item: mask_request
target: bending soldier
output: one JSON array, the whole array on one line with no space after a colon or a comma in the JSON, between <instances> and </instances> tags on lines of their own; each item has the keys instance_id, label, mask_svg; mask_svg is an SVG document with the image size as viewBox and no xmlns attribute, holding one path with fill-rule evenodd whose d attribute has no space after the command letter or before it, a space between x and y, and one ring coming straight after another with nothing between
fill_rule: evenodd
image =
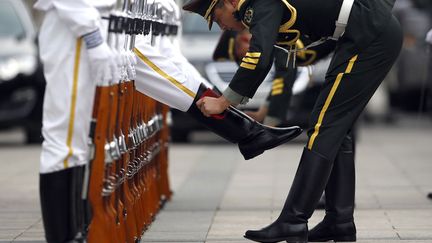
<instances>
[{"instance_id":1,"label":"bending soldier","mask_svg":"<svg viewBox=\"0 0 432 243\"><path fill-rule=\"evenodd\" d=\"M252 97L270 68L275 45L288 51L288 58L294 58L297 50L295 44L301 33L314 42L308 46L315 46L329 39L337 40L335 52L327 72L325 82L310 117L309 139L305 147L291 188L280 216L270 225L260 230L248 230L244 237L259 242L303 242L312 241L356 241L356 232L353 215L354 208L353 193L354 179L348 175L353 175L353 167L335 164L341 151L352 151L352 140L349 135L353 125L369 100L388 72L399 54L401 46L401 32L399 24L391 12L395 0L376 1L372 0L334 0L319 4L314 1L282 0L192 0L182 8L202 15L208 22L210 28L214 20L221 28L240 31L248 27L252 35L250 47L229 86L219 98L204 97L196 103L205 116L222 113L228 106L245 102ZM324 219L313 231L308 232L307 222L311 216L320 197L326 187L330 189L332 195L326 195L329 206Z\"/></svg>"}]
</instances>

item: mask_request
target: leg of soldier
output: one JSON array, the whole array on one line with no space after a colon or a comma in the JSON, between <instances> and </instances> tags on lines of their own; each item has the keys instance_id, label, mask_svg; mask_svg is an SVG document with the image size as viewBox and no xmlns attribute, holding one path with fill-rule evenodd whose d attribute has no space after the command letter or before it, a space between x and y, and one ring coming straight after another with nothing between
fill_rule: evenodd
<instances>
[{"instance_id":1,"label":"leg of soldier","mask_svg":"<svg viewBox=\"0 0 432 243\"><path fill-rule=\"evenodd\" d=\"M354 155L355 145L353 133L349 132L345 137L335 160L325 191L325 195L326 205L325 203L326 214L323 221L309 231L309 242L318 242L334 240L338 242L347 241L356 241L356 228L354 222L354 215L355 183L355 170Z\"/></svg>"},{"instance_id":2,"label":"leg of soldier","mask_svg":"<svg viewBox=\"0 0 432 243\"><path fill-rule=\"evenodd\" d=\"M266 150L272 148L290 140L299 135L301 131L300 127L278 128L270 128L257 123L250 118L234 108L231 108L221 116L216 118L212 117L205 117L195 104L202 96L208 95L212 96L216 95L213 91L197 80L186 70L180 69L186 65L179 66L175 65L170 59L163 55L155 48L150 45L143 39L138 38L136 44L135 52L138 58L136 85L139 91L155 99L172 107L186 112L212 131L231 142L238 143L241 152L246 159L250 159L262 153Z\"/></svg>"},{"instance_id":3,"label":"leg of soldier","mask_svg":"<svg viewBox=\"0 0 432 243\"><path fill-rule=\"evenodd\" d=\"M317 100L311 115L311 123L314 127L308 132L309 140L304 150L297 172L281 213L276 221L262 230L254 231L247 231L245 237L254 240L262 242L274 242L286 240L290 242L307 242L308 236L307 222L314 210L317 203L327 184L328 179L332 171L334 160L346 135L370 98L392 66L398 55L401 45L401 33L400 26L393 16L385 30L366 48L359 53L352 53L352 43L349 38L344 37L340 40L328 72L326 76L326 82Z\"/></svg>"},{"instance_id":4,"label":"leg of soldier","mask_svg":"<svg viewBox=\"0 0 432 243\"><path fill-rule=\"evenodd\" d=\"M59 18L55 11L48 11L40 32L39 38L41 59L44 65L44 72L47 82L44 100L43 119L43 127L42 131L44 139L42 147L40 170L40 197L46 238L48 242L63 242L73 240L76 233L76 227L70 222L76 222L73 218L72 191L74 170L78 170L87 162L87 141L95 84L90 78L86 54L84 45L80 39L76 39Z\"/></svg>"}]
</instances>

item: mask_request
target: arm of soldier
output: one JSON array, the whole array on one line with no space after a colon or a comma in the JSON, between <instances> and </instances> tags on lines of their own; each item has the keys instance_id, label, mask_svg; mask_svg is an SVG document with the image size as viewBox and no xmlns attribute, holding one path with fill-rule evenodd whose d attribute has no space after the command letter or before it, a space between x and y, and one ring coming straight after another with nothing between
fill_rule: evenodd
<instances>
[{"instance_id":1,"label":"arm of soldier","mask_svg":"<svg viewBox=\"0 0 432 243\"><path fill-rule=\"evenodd\" d=\"M179 48L178 48L167 38L166 38L162 40L161 49L161 54L169 59L175 65L182 70L184 74L188 77L188 79L194 80L195 82L204 83L207 87L212 88L215 86L212 84L202 76L199 72L186 58L181 52Z\"/></svg>"},{"instance_id":2,"label":"arm of soldier","mask_svg":"<svg viewBox=\"0 0 432 243\"><path fill-rule=\"evenodd\" d=\"M99 13L96 8L91 5L85 0L53 0L53 5L58 13L59 18L63 20L66 24L77 37L80 37L95 31L99 29L100 23L100 17Z\"/></svg>"},{"instance_id":3,"label":"arm of soldier","mask_svg":"<svg viewBox=\"0 0 432 243\"><path fill-rule=\"evenodd\" d=\"M310 67L310 82L317 83L324 83L325 79L326 73L331 62L331 60L333 55L331 54L326 57L318 61L312 65Z\"/></svg>"},{"instance_id":4,"label":"arm of soldier","mask_svg":"<svg viewBox=\"0 0 432 243\"><path fill-rule=\"evenodd\" d=\"M273 59L273 46L278 35L279 26L283 15L282 1L274 0L268 1L256 1L253 5L253 16L251 21L249 30L252 36L249 49L242 61L238 70L230 83L229 87L224 91L224 95L230 102L235 104L242 103L246 103L255 93L257 89L264 79L270 69Z\"/></svg>"},{"instance_id":5,"label":"arm of soldier","mask_svg":"<svg viewBox=\"0 0 432 243\"><path fill-rule=\"evenodd\" d=\"M138 36L136 40L136 45L134 52L138 60L136 68L136 74L135 83L138 91L152 98L173 108L183 111L187 111L192 104L200 84L200 82L188 78L184 71L175 64L168 58L160 53L159 51L144 40L145 36Z\"/></svg>"}]
</instances>

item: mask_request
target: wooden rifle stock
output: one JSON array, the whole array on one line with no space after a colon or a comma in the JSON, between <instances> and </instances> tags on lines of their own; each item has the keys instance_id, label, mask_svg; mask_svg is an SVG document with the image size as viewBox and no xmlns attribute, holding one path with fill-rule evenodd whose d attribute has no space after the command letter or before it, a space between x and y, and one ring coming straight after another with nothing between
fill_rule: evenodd
<instances>
[{"instance_id":1,"label":"wooden rifle stock","mask_svg":"<svg viewBox=\"0 0 432 243\"><path fill-rule=\"evenodd\" d=\"M91 161L91 168L89 186L89 200L91 204L92 212L92 218L89 226L88 237L87 239L89 243L105 242L112 243L119 242L119 239L114 235L110 235L112 230L108 222L112 221L113 217L108 210L107 205L106 198L102 196L103 186L104 188L105 168L105 148L108 126L109 102L108 102L110 94L110 87L102 86L97 86L93 111L93 119L96 120L95 134L94 138L95 152L93 161Z\"/></svg>"}]
</instances>

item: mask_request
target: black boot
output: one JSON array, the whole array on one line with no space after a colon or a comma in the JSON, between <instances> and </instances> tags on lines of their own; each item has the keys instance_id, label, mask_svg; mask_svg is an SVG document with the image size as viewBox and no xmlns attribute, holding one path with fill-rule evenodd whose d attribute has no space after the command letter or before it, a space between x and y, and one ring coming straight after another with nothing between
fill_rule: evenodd
<instances>
[{"instance_id":1,"label":"black boot","mask_svg":"<svg viewBox=\"0 0 432 243\"><path fill-rule=\"evenodd\" d=\"M283 128L275 128L262 125L235 108L230 107L222 114L217 118L204 116L195 104L199 99L205 96L218 97L218 96L215 92L201 84L201 85L195 98L194 102L187 112L189 114L210 130L223 138L233 143L238 143L240 151L246 160L251 159L263 153L264 151L275 147L293 139L302 133L302 129L296 126Z\"/></svg>"},{"instance_id":2,"label":"black boot","mask_svg":"<svg viewBox=\"0 0 432 243\"><path fill-rule=\"evenodd\" d=\"M309 242L320 242L333 240L339 242L351 241L356 241L356 229L353 216L354 210L355 186L354 146L352 136L347 135L342 144L334 163L330 177L325 190L326 202L326 214L324 220L309 231Z\"/></svg>"},{"instance_id":3,"label":"black boot","mask_svg":"<svg viewBox=\"0 0 432 243\"><path fill-rule=\"evenodd\" d=\"M276 242L283 241L301 243L308 241L308 232L307 223L315 208L322 194L330 174L332 167L331 161L319 154L306 148L305 148L297 171L292 185L284 206L280 215L276 221L270 225L260 230L248 230L245 234L245 238L259 242Z\"/></svg>"},{"instance_id":4,"label":"black boot","mask_svg":"<svg viewBox=\"0 0 432 243\"><path fill-rule=\"evenodd\" d=\"M323 194L320 199L316 207L316 209L325 209L325 194Z\"/></svg>"},{"instance_id":5,"label":"black boot","mask_svg":"<svg viewBox=\"0 0 432 243\"><path fill-rule=\"evenodd\" d=\"M75 167L60 171L44 174L40 174L40 196L41 208L46 240L49 243L78 242L80 239L76 239L79 229L78 230L79 224L76 217L77 211L77 197L81 189L75 184L74 179L78 174L82 174L83 167Z\"/></svg>"}]
</instances>

